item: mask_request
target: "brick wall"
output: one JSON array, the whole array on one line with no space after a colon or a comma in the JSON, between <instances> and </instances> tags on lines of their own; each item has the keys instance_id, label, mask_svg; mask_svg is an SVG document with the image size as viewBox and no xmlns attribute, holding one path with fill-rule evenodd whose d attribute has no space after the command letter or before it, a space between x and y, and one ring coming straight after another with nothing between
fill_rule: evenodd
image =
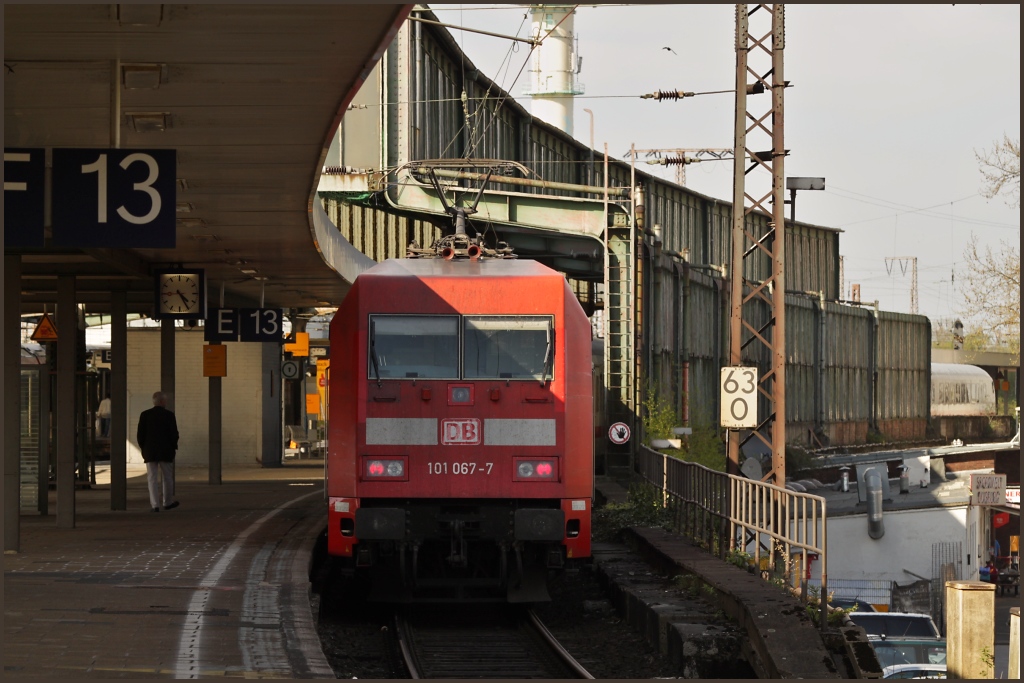
<instances>
[{"instance_id":1,"label":"brick wall","mask_svg":"<svg viewBox=\"0 0 1024 683\"><path fill-rule=\"evenodd\" d=\"M227 343L228 368L226 377L222 379L222 464L260 463L262 448L262 401L261 376L263 343ZM204 344L201 327L189 331L177 330L175 334L175 393L168 403L175 413L180 435L177 463L184 465L207 465L209 440L208 427L209 406L208 379L202 375L202 348ZM140 412L152 406L152 394L160 388L160 328L128 329L127 341L128 419L128 462L141 463L142 459L135 439Z\"/></svg>"}]
</instances>

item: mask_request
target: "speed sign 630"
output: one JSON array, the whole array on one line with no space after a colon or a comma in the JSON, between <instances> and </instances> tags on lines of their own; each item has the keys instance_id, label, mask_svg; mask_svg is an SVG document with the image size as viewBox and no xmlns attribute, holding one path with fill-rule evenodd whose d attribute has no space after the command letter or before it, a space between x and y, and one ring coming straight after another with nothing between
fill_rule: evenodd
<instances>
[{"instance_id":1,"label":"speed sign 630","mask_svg":"<svg viewBox=\"0 0 1024 683\"><path fill-rule=\"evenodd\" d=\"M721 408L720 423L722 427L730 429L752 428L757 426L756 394L757 382L757 369L753 367L723 367L721 371Z\"/></svg>"}]
</instances>

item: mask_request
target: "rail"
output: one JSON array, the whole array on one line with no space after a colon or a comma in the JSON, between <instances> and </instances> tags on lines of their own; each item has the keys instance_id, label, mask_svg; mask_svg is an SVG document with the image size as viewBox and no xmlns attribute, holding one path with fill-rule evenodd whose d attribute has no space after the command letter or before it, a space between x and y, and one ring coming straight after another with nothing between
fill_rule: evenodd
<instances>
[{"instance_id":1,"label":"rail","mask_svg":"<svg viewBox=\"0 0 1024 683\"><path fill-rule=\"evenodd\" d=\"M809 555L817 554L820 579L820 627L825 629L827 621L826 504L823 497L793 491L770 484L716 471L695 463L688 463L641 445L636 458L637 473L662 491L663 506L671 511L673 523L678 532L725 561L731 553L751 551L754 564L767 579L777 576L777 563L782 558L783 578L787 586L792 586L795 549L800 551L802 566L798 566L802 599L807 600ZM764 550L767 567L761 561Z\"/></svg>"}]
</instances>

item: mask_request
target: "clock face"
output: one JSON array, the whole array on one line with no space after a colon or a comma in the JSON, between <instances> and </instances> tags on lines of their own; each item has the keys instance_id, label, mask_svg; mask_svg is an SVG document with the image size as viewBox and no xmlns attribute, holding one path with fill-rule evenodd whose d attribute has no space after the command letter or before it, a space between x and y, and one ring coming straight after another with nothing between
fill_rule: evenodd
<instances>
[{"instance_id":1,"label":"clock face","mask_svg":"<svg viewBox=\"0 0 1024 683\"><path fill-rule=\"evenodd\" d=\"M160 313L172 316L178 316L199 315L202 309L202 289L201 274L196 272L175 272L171 273L161 273L158 277L158 309Z\"/></svg>"}]
</instances>

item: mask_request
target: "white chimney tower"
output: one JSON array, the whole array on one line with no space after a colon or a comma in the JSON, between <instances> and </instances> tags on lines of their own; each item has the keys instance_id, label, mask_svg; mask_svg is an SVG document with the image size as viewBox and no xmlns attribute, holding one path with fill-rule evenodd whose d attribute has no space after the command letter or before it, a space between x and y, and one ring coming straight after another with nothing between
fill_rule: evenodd
<instances>
[{"instance_id":1,"label":"white chimney tower","mask_svg":"<svg viewBox=\"0 0 1024 683\"><path fill-rule=\"evenodd\" d=\"M584 87L576 79L582 61L578 54L578 45L573 32L574 24L574 5L531 5L532 35L535 39L543 39L543 44L533 50L530 68L530 82L524 87L524 94L532 97L531 114L571 135L573 131L574 96L584 93Z\"/></svg>"}]
</instances>

